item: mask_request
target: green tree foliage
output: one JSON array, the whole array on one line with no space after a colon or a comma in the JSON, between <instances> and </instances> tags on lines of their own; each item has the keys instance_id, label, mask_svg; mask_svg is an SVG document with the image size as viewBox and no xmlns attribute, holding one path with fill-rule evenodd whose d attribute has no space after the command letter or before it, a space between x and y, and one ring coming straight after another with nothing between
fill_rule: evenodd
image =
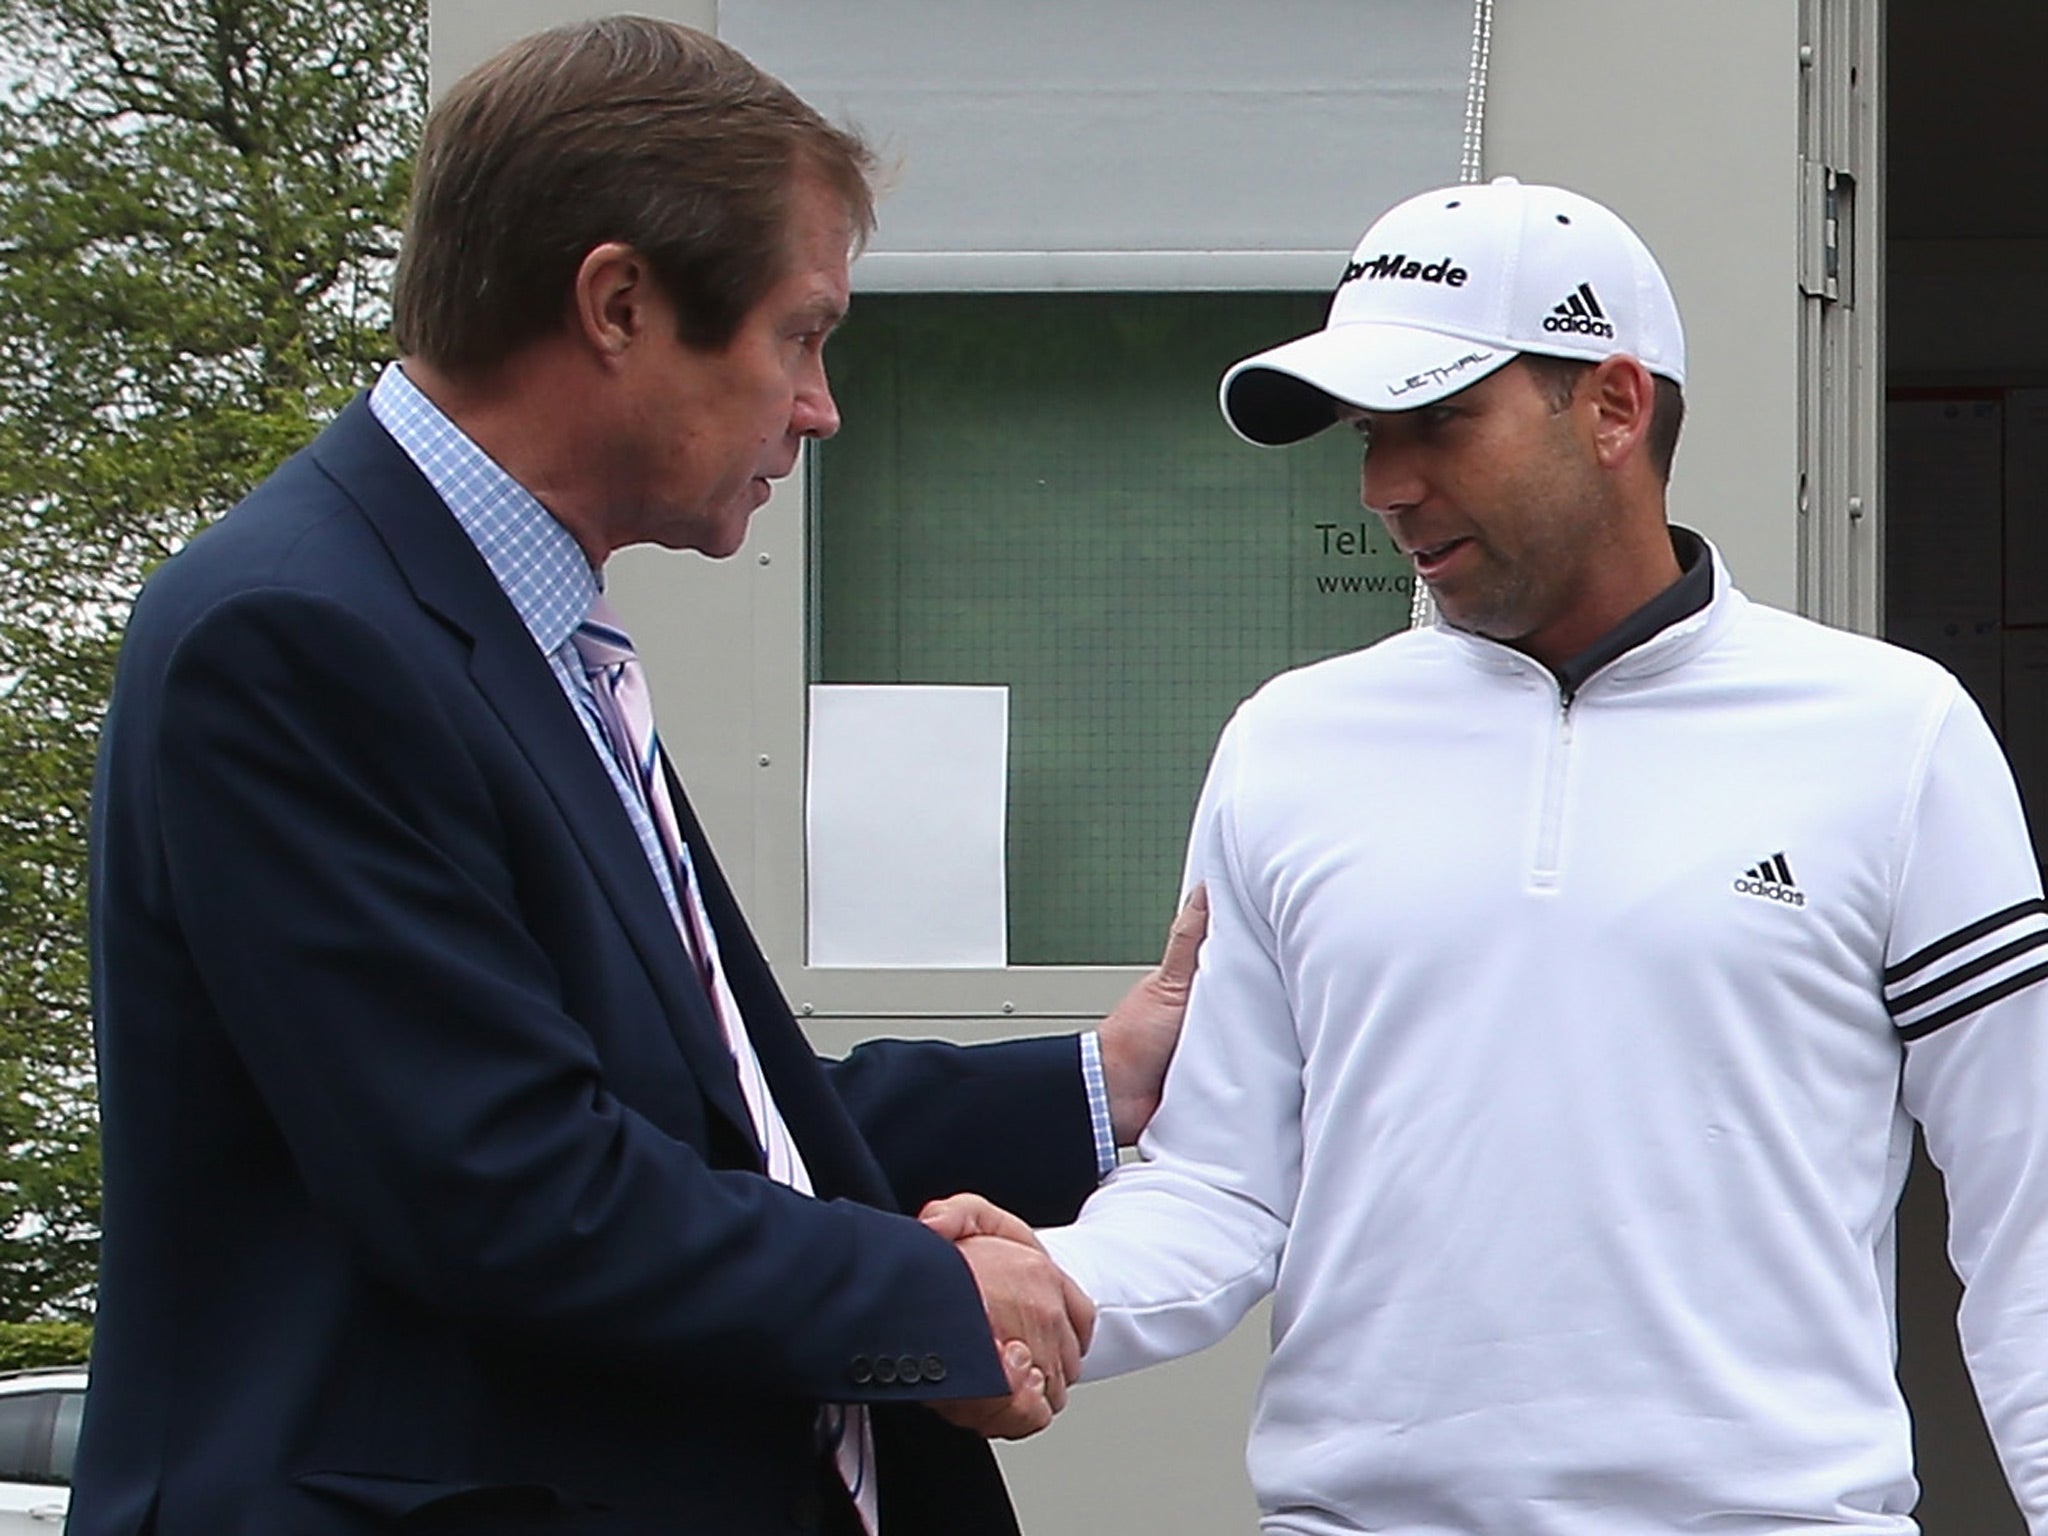
<instances>
[{"instance_id":1,"label":"green tree foliage","mask_svg":"<svg viewBox=\"0 0 2048 1536\"><path fill-rule=\"evenodd\" d=\"M46 1320L26 1322L0 1322L0 1372L84 1363L89 1356L92 1333L91 1324L75 1321Z\"/></svg>"},{"instance_id":2,"label":"green tree foliage","mask_svg":"<svg viewBox=\"0 0 2048 1536\"><path fill-rule=\"evenodd\" d=\"M0 0L0 365L0 1321L87 1314L97 1235L97 1160L84 932L85 829L93 752L126 606L145 572L231 503L368 381L387 350L385 292L425 87L425 0Z\"/></svg>"}]
</instances>

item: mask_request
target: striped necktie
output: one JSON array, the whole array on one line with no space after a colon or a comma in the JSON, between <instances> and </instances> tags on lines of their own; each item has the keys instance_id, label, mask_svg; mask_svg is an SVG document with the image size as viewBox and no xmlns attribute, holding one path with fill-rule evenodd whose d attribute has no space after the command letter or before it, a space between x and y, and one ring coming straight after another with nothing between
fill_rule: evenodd
<instances>
[{"instance_id":1,"label":"striped necktie","mask_svg":"<svg viewBox=\"0 0 2048 1536\"><path fill-rule=\"evenodd\" d=\"M676 896L671 911L679 935L708 994L736 1068L743 1095L763 1150L769 1177L807 1196L815 1190L797 1144L775 1103L740 1010L720 963L716 941L671 796L645 676L629 637L602 592L572 638L611 747L655 829ZM870 1536L878 1529L871 1428L864 1407L828 1405L821 1411L821 1429Z\"/></svg>"}]
</instances>

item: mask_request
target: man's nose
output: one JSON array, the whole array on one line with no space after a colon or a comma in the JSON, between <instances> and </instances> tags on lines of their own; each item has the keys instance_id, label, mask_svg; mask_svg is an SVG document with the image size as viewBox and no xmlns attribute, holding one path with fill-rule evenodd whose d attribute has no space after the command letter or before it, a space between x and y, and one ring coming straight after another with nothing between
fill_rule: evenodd
<instances>
[{"instance_id":1,"label":"man's nose","mask_svg":"<svg viewBox=\"0 0 2048 1536\"><path fill-rule=\"evenodd\" d=\"M840 429L841 419L821 359L798 387L792 410L792 429L801 437L822 440L832 437Z\"/></svg>"},{"instance_id":2,"label":"man's nose","mask_svg":"<svg viewBox=\"0 0 2048 1536\"><path fill-rule=\"evenodd\" d=\"M1417 457L1396 443L1374 442L1367 451L1361 469L1360 501L1367 510L1382 514L1398 514L1419 504L1425 493Z\"/></svg>"}]
</instances>

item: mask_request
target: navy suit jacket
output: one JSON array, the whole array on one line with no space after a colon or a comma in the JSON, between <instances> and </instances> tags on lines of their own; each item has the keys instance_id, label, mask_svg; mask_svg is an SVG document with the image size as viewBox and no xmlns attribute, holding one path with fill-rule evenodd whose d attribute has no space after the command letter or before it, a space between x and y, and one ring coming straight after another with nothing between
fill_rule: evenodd
<instances>
[{"instance_id":1,"label":"navy suit jacket","mask_svg":"<svg viewBox=\"0 0 2048 1536\"><path fill-rule=\"evenodd\" d=\"M353 1536L375 1531L627 1533L802 1531L820 1519L816 1406L834 1400L874 1403L887 1533L1013 1531L989 1451L918 1400L1003 1391L972 1277L949 1246L900 1213L939 1193L976 1187L1038 1222L1066 1219L1095 1182L1094 1155L1073 1038L974 1048L883 1042L827 1065L804 1042L694 821L687 830L723 957L772 1087L818 1185L811 1200L766 1179L729 1055L612 785L544 659L455 520L361 402L150 580L128 628L95 787L92 928L105 1161L105 1247L93 1371L69 1530L76 1536Z\"/></svg>"}]
</instances>

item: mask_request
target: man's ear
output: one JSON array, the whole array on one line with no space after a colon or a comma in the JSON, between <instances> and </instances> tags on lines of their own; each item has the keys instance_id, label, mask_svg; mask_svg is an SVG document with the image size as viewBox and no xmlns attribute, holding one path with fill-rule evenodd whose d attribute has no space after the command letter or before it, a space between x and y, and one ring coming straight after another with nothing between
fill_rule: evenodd
<instances>
[{"instance_id":1,"label":"man's ear","mask_svg":"<svg viewBox=\"0 0 2048 1536\"><path fill-rule=\"evenodd\" d=\"M1638 359L1619 354L1601 361L1583 381L1579 395L1591 413L1592 443L1601 466L1616 469L1645 449L1655 405L1655 379Z\"/></svg>"},{"instance_id":2,"label":"man's ear","mask_svg":"<svg viewBox=\"0 0 2048 1536\"><path fill-rule=\"evenodd\" d=\"M579 264L572 287L570 320L574 334L603 361L621 357L637 338L645 335L651 322L650 299L654 297L652 275L644 258L632 246L619 242L608 242L592 248Z\"/></svg>"}]
</instances>

